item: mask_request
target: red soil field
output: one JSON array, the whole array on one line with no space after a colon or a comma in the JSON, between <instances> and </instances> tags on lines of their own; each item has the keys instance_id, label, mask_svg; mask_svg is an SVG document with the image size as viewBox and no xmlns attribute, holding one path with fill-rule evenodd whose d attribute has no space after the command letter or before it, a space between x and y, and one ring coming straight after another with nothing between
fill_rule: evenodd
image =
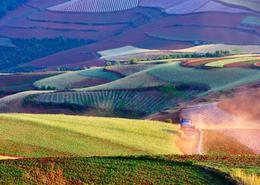
<instances>
[{"instance_id":1,"label":"red soil field","mask_svg":"<svg viewBox=\"0 0 260 185\"><path fill-rule=\"evenodd\" d=\"M34 88L33 85L34 82L41 79L49 77L60 73L55 72L57 73L41 73L23 74L18 74L4 75L0 75L0 90L4 91L4 93L9 94L24 91L30 90Z\"/></svg>"},{"instance_id":2,"label":"red soil field","mask_svg":"<svg viewBox=\"0 0 260 185\"><path fill-rule=\"evenodd\" d=\"M40 29L42 28L51 30L55 30L72 31L70 30L79 31L100 32L105 31L110 33L111 32L115 33L114 32L122 29L127 25L123 24L119 24L103 25L93 25L81 24L69 23L51 22L31 21L27 19L22 19L18 21L17 21L14 23L12 23L8 24L8 27L19 28L29 28L27 29L33 28L37 29L36 28Z\"/></svg>"},{"instance_id":3,"label":"red soil field","mask_svg":"<svg viewBox=\"0 0 260 185\"><path fill-rule=\"evenodd\" d=\"M104 25L113 24L127 24L133 22L133 18L136 17L141 17L137 15L136 14L135 10L128 10L128 11L109 13L101 13L103 14L95 13L58 13L47 11L41 12L32 16L29 17L30 20L37 21L43 21L52 22L52 21L64 23L70 23L91 24L106 24Z\"/></svg>"},{"instance_id":4,"label":"red soil field","mask_svg":"<svg viewBox=\"0 0 260 185\"><path fill-rule=\"evenodd\" d=\"M161 29L157 31L153 31L147 32L147 35L154 38L169 40L192 41L202 41L214 43L235 44L247 45L250 44L255 45L259 45L260 43L260 39L258 35L257 34L253 34L244 30L230 28L210 27L192 26L178 26L170 28L162 29Z\"/></svg>"},{"instance_id":5,"label":"red soil field","mask_svg":"<svg viewBox=\"0 0 260 185\"><path fill-rule=\"evenodd\" d=\"M6 27L4 27L0 29L0 36L6 37L17 38L29 38L27 39L34 38L39 38L39 39L48 37L49 38L56 38L60 36L64 37L65 38L69 38L74 39L72 38L87 39L91 40L94 39L98 39L98 34L97 36L96 32L88 31L66 30L66 31L58 29L57 30L45 28L37 28L31 27L33 28ZM102 33L100 36L103 37Z\"/></svg>"},{"instance_id":6,"label":"red soil field","mask_svg":"<svg viewBox=\"0 0 260 185\"><path fill-rule=\"evenodd\" d=\"M258 62L254 64L254 66L260 68L260 62Z\"/></svg>"},{"instance_id":7,"label":"red soil field","mask_svg":"<svg viewBox=\"0 0 260 185\"><path fill-rule=\"evenodd\" d=\"M251 154L255 154L255 152L253 150L242 144L240 142L233 138L215 130L203 130L203 153L206 154L223 154L240 155Z\"/></svg>"},{"instance_id":8,"label":"red soil field","mask_svg":"<svg viewBox=\"0 0 260 185\"><path fill-rule=\"evenodd\" d=\"M250 68L254 67L254 65L255 61L251 61L249 62L238 62L225 65L223 66L226 67L239 67L246 68Z\"/></svg>"},{"instance_id":9,"label":"red soil field","mask_svg":"<svg viewBox=\"0 0 260 185\"><path fill-rule=\"evenodd\" d=\"M189 26L193 25L210 26L235 27L241 27L240 22L241 24L241 22L245 16L246 15L240 14L233 14L214 12L208 12L206 13L200 13L184 15L181 15L167 16L153 23L154 27L156 28L160 28L159 25L164 27L168 26L179 25L184 25Z\"/></svg>"},{"instance_id":10,"label":"red soil field","mask_svg":"<svg viewBox=\"0 0 260 185\"><path fill-rule=\"evenodd\" d=\"M220 60L223 58L216 58L218 59L214 58L209 58L211 59L189 59L182 62L182 65L186 67L195 67L206 64L210 62L217 61L215 60Z\"/></svg>"},{"instance_id":11,"label":"red soil field","mask_svg":"<svg viewBox=\"0 0 260 185\"><path fill-rule=\"evenodd\" d=\"M105 62L101 60L98 59L98 57L95 53L87 52L87 48L85 47L79 47L81 48L77 48L64 51L55 54L39 59L33 61L25 64L20 65L23 67L33 66L34 67L38 67L50 69L54 69L61 66L73 66L77 67L84 66L104 66Z\"/></svg>"}]
</instances>

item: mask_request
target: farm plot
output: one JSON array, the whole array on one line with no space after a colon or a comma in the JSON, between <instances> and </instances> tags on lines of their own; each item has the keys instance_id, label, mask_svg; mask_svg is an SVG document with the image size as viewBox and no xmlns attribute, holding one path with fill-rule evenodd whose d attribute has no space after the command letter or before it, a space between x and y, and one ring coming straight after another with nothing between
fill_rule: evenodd
<instances>
[{"instance_id":1,"label":"farm plot","mask_svg":"<svg viewBox=\"0 0 260 185\"><path fill-rule=\"evenodd\" d=\"M157 7L166 9L167 8L173 6L175 6L182 3L184 1L178 0L141 0L139 4L139 6L148 7Z\"/></svg>"},{"instance_id":2,"label":"farm plot","mask_svg":"<svg viewBox=\"0 0 260 185\"><path fill-rule=\"evenodd\" d=\"M137 91L125 90L112 90L108 91L89 91L67 92L57 92L45 94L34 96L30 100L30 96L28 101L33 104L48 105L60 106L65 105L69 107L78 106L80 111L80 108L92 108L109 111L129 111L129 113L134 112L144 114L155 112L162 109L167 104L167 100L169 100L169 97L165 96L164 97L162 92L154 90Z\"/></svg>"},{"instance_id":3,"label":"farm plot","mask_svg":"<svg viewBox=\"0 0 260 185\"><path fill-rule=\"evenodd\" d=\"M236 8L230 7L224 4L219 3L219 2L204 0L187 0L189 1L185 1L182 3L178 4L175 6L170 7L166 9L166 12L170 14L186 14L200 12L204 12L213 11L218 12L216 11L222 12L237 13L241 13L246 12L246 10L242 10L238 8Z\"/></svg>"},{"instance_id":4,"label":"farm plot","mask_svg":"<svg viewBox=\"0 0 260 185\"><path fill-rule=\"evenodd\" d=\"M131 23L134 23L133 20L135 20L135 17L139 17L141 18L140 16L136 16L135 12L131 10L131 11L114 12L102 14L87 14L75 13L73 14L69 13L65 13L59 14L61 13L47 11L43 12L39 12L38 14L32 15L28 19L34 22L53 22L67 24L77 24L97 26L112 26L121 25L126 26Z\"/></svg>"},{"instance_id":5,"label":"farm plot","mask_svg":"<svg viewBox=\"0 0 260 185\"><path fill-rule=\"evenodd\" d=\"M202 140L203 146L203 153L206 154L219 154L240 155L249 155L256 154L253 150L246 145L243 144L239 141L237 139L225 134L218 130L203 130L203 142ZM228 129L224 132L235 132L231 130L233 129Z\"/></svg>"},{"instance_id":6,"label":"farm plot","mask_svg":"<svg viewBox=\"0 0 260 185\"><path fill-rule=\"evenodd\" d=\"M255 67L260 68L260 62L256 62L254 65Z\"/></svg>"},{"instance_id":7,"label":"farm plot","mask_svg":"<svg viewBox=\"0 0 260 185\"><path fill-rule=\"evenodd\" d=\"M34 85L38 88L42 89L43 88L52 87L59 90L65 89L82 88L87 87L94 86L110 82L119 78L119 77L120 76L113 72L105 71L104 68L91 68L93 69L88 69L80 71L68 72L48 78L43 79L35 82Z\"/></svg>"},{"instance_id":8,"label":"farm plot","mask_svg":"<svg viewBox=\"0 0 260 185\"><path fill-rule=\"evenodd\" d=\"M112 80L116 80L120 78L121 78L119 74L109 71L107 71L102 67L97 68L87 69L79 72L79 75L81 75L85 77L91 77L104 79L114 81Z\"/></svg>"},{"instance_id":9,"label":"farm plot","mask_svg":"<svg viewBox=\"0 0 260 185\"><path fill-rule=\"evenodd\" d=\"M0 111L1 113L6 112L22 112L23 104L23 99L28 96L31 95L46 93L50 92L52 91L24 91L15 94L6 96L2 98L0 98Z\"/></svg>"},{"instance_id":10,"label":"farm plot","mask_svg":"<svg viewBox=\"0 0 260 185\"><path fill-rule=\"evenodd\" d=\"M254 16L248 16L242 20L242 24L254 26L260 26L260 17Z\"/></svg>"},{"instance_id":11,"label":"farm plot","mask_svg":"<svg viewBox=\"0 0 260 185\"><path fill-rule=\"evenodd\" d=\"M181 65L187 67L201 67L210 62L213 62L220 59L221 58L215 59L217 58L203 58L199 59L186 59L181 62Z\"/></svg>"},{"instance_id":12,"label":"farm plot","mask_svg":"<svg viewBox=\"0 0 260 185\"><path fill-rule=\"evenodd\" d=\"M57 157L68 156L72 157L87 156L111 156L157 154L180 154L179 150L174 143L174 141L178 134L177 126L169 124L161 124L160 122L111 118L101 118L78 116L52 115L40 114L0 114L1 139L0 146L0 153L10 155L29 157Z\"/></svg>"},{"instance_id":13,"label":"farm plot","mask_svg":"<svg viewBox=\"0 0 260 185\"><path fill-rule=\"evenodd\" d=\"M228 58L224 59L211 62L210 62L204 65L208 67L213 67L222 68L229 64L242 63L255 63L256 61L260 61L260 56L250 56L242 57L244 56L241 56L233 58Z\"/></svg>"},{"instance_id":14,"label":"farm plot","mask_svg":"<svg viewBox=\"0 0 260 185\"><path fill-rule=\"evenodd\" d=\"M150 75L144 70L145 71L138 72L131 75L125 77L121 79L113 81L109 83L92 87L79 89L80 90L103 90L130 89L136 89L152 87L156 87L165 85L169 84L169 83L159 79Z\"/></svg>"},{"instance_id":15,"label":"farm plot","mask_svg":"<svg viewBox=\"0 0 260 185\"><path fill-rule=\"evenodd\" d=\"M37 73L19 74L15 74L1 75L0 73L0 91L5 94L9 94L24 91L30 90L34 89L33 84L35 82L38 80L42 79L59 74L61 74L58 72L53 72L48 73Z\"/></svg>"},{"instance_id":16,"label":"farm plot","mask_svg":"<svg viewBox=\"0 0 260 185\"><path fill-rule=\"evenodd\" d=\"M205 53L209 52L211 53L222 50L223 51L228 51L232 54L241 54L260 53L260 46L256 45L236 45L218 44L206 44L208 45L204 45L196 46L184 49L176 50L172 51L175 52L185 52L183 53L189 52L193 53L194 52L201 53Z\"/></svg>"},{"instance_id":17,"label":"farm plot","mask_svg":"<svg viewBox=\"0 0 260 185\"><path fill-rule=\"evenodd\" d=\"M119 65L107 66L105 69L108 71L110 71L121 74L121 75L128 76L133 74L147 69L154 66L156 64L149 63L147 64L139 64L123 65Z\"/></svg>"},{"instance_id":18,"label":"farm plot","mask_svg":"<svg viewBox=\"0 0 260 185\"><path fill-rule=\"evenodd\" d=\"M259 45L260 43L260 39L258 35L257 34L253 34L250 32L245 32L244 30L228 28L213 27L201 26L174 26L171 28L172 29L168 28L167 29L163 28L159 30L146 32L146 35L150 37L159 39L175 41L179 41L190 42L194 44L209 43L220 43L226 44L249 45ZM192 30L192 32L189 31Z\"/></svg>"},{"instance_id":19,"label":"farm plot","mask_svg":"<svg viewBox=\"0 0 260 185\"><path fill-rule=\"evenodd\" d=\"M221 133L222 133L226 136L231 137L236 140L240 143L245 146L251 150L256 154L260 154L260 143L258 142L260 138L260 128L258 129L228 129L216 130Z\"/></svg>"},{"instance_id":20,"label":"farm plot","mask_svg":"<svg viewBox=\"0 0 260 185\"><path fill-rule=\"evenodd\" d=\"M135 8L138 6L139 0L91 0L86 1L84 0L73 0L68 2L67 2L51 7L50 7L47 9L51 11L68 12L85 12L83 13L94 12L99 13L106 12L110 12L121 11L130 9Z\"/></svg>"},{"instance_id":21,"label":"farm plot","mask_svg":"<svg viewBox=\"0 0 260 185\"><path fill-rule=\"evenodd\" d=\"M260 3L258 1L252 0L219 0L221 1L228 4L237 6L244 7L248 9L254 10L255 11L260 12Z\"/></svg>"},{"instance_id":22,"label":"farm plot","mask_svg":"<svg viewBox=\"0 0 260 185\"><path fill-rule=\"evenodd\" d=\"M0 177L0 181L4 184L16 184L17 181L23 184L41 184L45 183L50 184L56 183L63 184L126 184L124 185L135 184L155 184L159 185L170 184L187 184L191 185L206 184L213 184L232 185L234 180L227 174L225 174L220 171L213 171L210 169L191 163L188 157L181 162L173 159L160 159L165 156L155 157L144 156L146 157L111 157L71 158L66 158L36 159L31 159L12 161L2 161L0 164L0 169L5 175Z\"/></svg>"},{"instance_id":23,"label":"farm plot","mask_svg":"<svg viewBox=\"0 0 260 185\"><path fill-rule=\"evenodd\" d=\"M117 57L127 55L133 54L142 53L150 51L151 50L143 49L131 46L125 46L123 47L112 49L101 51L100 51L97 53L103 57L100 58L108 60L113 60Z\"/></svg>"},{"instance_id":24,"label":"farm plot","mask_svg":"<svg viewBox=\"0 0 260 185\"><path fill-rule=\"evenodd\" d=\"M169 83L180 82L186 83L190 82L206 84L210 86L212 91L235 88L234 87L245 84L258 81L260 78L260 71L256 69L231 68L215 69L206 70L204 69L198 69L182 67L179 63L171 63L167 64L163 64L153 68L148 71L148 74Z\"/></svg>"}]
</instances>

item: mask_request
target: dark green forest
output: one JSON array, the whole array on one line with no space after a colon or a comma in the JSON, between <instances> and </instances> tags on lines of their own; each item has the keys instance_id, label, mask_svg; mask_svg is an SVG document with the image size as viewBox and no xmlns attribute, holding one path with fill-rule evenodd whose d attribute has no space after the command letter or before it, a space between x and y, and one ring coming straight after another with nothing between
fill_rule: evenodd
<instances>
[{"instance_id":1,"label":"dark green forest","mask_svg":"<svg viewBox=\"0 0 260 185\"><path fill-rule=\"evenodd\" d=\"M31 61L37 59L65 50L77 47L91 43L92 41L88 40L76 39L66 39L62 37L56 37L58 38L50 39L38 39L34 38L30 39L11 39L12 43L17 47L0 47L0 71L5 72L20 72L19 65L20 64L26 63ZM27 68L28 72L34 70L32 69Z\"/></svg>"},{"instance_id":2,"label":"dark green forest","mask_svg":"<svg viewBox=\"0 0 260 185\"><path fill-rule=\"evenodd\" d=\"M3 17L6 13L7 12L16 8L19 6L23 3L27 2L27 0L1 0L0 3L0 17Z\"/></svg>"}]
</instances>

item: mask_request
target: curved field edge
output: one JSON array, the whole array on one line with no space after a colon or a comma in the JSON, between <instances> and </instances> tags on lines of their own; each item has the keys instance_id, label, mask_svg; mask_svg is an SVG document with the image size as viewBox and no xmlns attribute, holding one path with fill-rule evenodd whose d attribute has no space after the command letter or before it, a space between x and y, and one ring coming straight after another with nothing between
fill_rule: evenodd
<instances>
[{"instance_id":1,"label":"curved field edge","mask_svg":"<svg viewBox=\"0 0 260 185\"><path fill-rule=\"evenodd\" d=\"M156 154L179 154L181 153L175 144L176 139L179 133L176 125L164 124L160 122L110 118L103 118L76 116L38 114L0 114L0 126L2 133L0 137L0 154L30 157L43 157L76 156L112 156L133 155Z\"/></svg>"},{"instance_id":2,"label":"curved field edge","mask_svg":"<svg viewBox=\"0 0 260 185\"><path fill-rule=\"evenodd\" d=\"M51 184L55 182L61 184L82 184L86 183L91 184L192 184L238 184L238 181L232 179L229 174L213 168L197 165L197 161L193 159L193 156L185 158L181 158L177 156L149 156L144 156L140 157L111 157L73 158L66 158L32 159L9 161L0 161L0 170L6 174L5 176L1 176L0 181L5 183L36 184L40 184L43 182L49 182L46 184Z\"/></svg>"},{"instance_id":3,"label":"curved field edge","mask_svg":"<svg viewBox=\"0 0 260 185\"><path fill-rule=\"evenodd\" d=\"M204 83L208 84L211 88L212 91L231 89L238 86L255 82L260 79L260 74L259 70L255 69L232 68L214 69L198 69L183 67L178 63L170 63L168 64L162 64L147 71L148 74L165 82L172 83L177 82L190 83L188 82Z\"/></svg>"},{"instance_id":4,"label":"curved field edge","mask_svg":"<svg viewBox=\"0 0 260 185\"><path fill-rule=\"evenodd\" d=\"M106 69L101 67L101 68L96 67L96 68L87 69L78 71L70 71L65 73L50 77L39 80L34 83L34 86L41 89L42 88L49 88L47 87L58 89L67 89L77 87L77 86L82 87L86 87L94 85L98 85L122 78L120 74L115 72L106 70Z\"/></svg>"}]
</instances>

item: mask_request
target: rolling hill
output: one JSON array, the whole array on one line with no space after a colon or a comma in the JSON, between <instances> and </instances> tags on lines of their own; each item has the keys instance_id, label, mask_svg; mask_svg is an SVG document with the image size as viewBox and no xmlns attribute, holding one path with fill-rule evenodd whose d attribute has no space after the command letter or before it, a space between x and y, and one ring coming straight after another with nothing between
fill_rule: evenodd
<instances>
[{"instance_id":1,"label":"rolling hill","mask_svg":"<svg viewBox=\"0 0 260 185\"><path fill-rule=\"evenodd\" d=\"M5 132L1 134L0 151L1 155L19 156L28 157L57 157L68 156L72 157L83 156L112 156L133 155L156 154L179 154L180 151L175 144L174 141L178 134L177 126L166 124L162 124L159 122L108 118L83 117L79 116L23 114L0 114L0 128ZM16 132L12 132L15 128Z\"/></svg>"}]
</instances>

